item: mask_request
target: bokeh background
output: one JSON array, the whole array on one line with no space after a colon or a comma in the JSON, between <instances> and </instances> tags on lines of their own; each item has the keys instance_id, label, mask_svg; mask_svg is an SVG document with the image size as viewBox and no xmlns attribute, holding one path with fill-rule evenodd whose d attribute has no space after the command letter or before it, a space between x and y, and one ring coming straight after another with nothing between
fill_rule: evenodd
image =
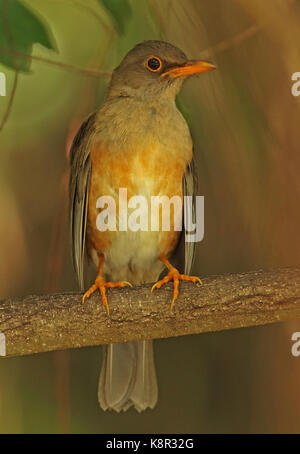
<instances>
[{"instance_id":1,"label":"bokeh background","mask_svg":"<svg viewBox=\"0 0 300 454\"><path fill-rule=\"evenodd\" d=\"M300 265L299 227L300 99L291 95L291 75L300 69L300 0L133 0L111 1L112 7L104 0L20 0L43 24L52 40L54 51L36 43L27 61L29 72L19 71L16 79L14 69L0 63L0 70L7 76L7 97L0 97L0 122L8 114L0 132L0 297L74 290L77 286L69 254L67 185L68 179L68 150L73 137L82 120L101 104L111 71L132 46L145 39L164 39L180 47L192 58L207 57L217 65L217 71L194 78L186 83L178 103L188 120L194 137L200 184L199 193L205 196L205 237L198 247L194 272L200 276L257 269ZM159 402L154 410L139 414L132 410L120 415L100 411L97 401L97 387L101 361L101 348L88 348L0 360L0 433L241 433L264 432L275 433L300 432L300 359L291 355L291 334L300 330L300 321L296 322L155 341L155 352L159 386ZM1 0L0 36L8 26L4 12L6 2L15 0Z\"/></svg>"}]
</instances>

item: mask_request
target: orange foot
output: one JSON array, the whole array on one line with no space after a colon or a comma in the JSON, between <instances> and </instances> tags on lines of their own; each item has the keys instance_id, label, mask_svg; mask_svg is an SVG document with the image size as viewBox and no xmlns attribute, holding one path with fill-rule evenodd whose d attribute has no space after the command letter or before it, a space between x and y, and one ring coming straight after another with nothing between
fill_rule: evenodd
<instances>
[{"instance_id":1,"label":"orange foot","mask_svg":"<svg viewBox=\"0 0 300 454\"><path fill-rule=\"evenodd\" d=\"M198 277L181 274L179 272L176 268L172 266L163 253L159 258L166 266L169 270L169 272L166 277L165 277L153 285L151 292L156 288L161 288L163 284L172 281L174 282L174 286L173 297L170 309L173 310L174 304L178 296L179 292L179 281L182 280L186 281L190 281L194 283L198 282L202 285L202 281Z\"/></svg>"},{"instance_id":2,"label":"orange foot","mask_svg":"<svg viewBox=\"0 0 300 454\"><path fill-rule=\"evenodd\" d=\"M114 283L110 282L107 282L103 279L102 272L104 260L104 256L102 253L99 258L98 274L94 283L85 293L82 298L82 302L84 302L86 298L90 298L88 297L97 290L99 290L101 294L102 298L102 302L106 309L108 317L110 314L109 307L106 294L106 288L110 288L123 287L127 285L132 286L129 282L125 281L118 282Z\"/></svg>"}]
</instances>

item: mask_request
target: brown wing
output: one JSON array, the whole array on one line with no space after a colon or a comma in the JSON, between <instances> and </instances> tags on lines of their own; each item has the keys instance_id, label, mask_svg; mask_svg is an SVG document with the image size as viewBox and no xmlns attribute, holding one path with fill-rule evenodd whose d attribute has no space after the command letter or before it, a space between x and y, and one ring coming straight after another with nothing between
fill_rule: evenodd
<instances>
[{"instance_id":1,"label":"brown wing","mask_svg":"<svg viewBox=\"0 0 300 454\"><path fill-rule=\"evenodd\" d=\"M184 175L182 185L183 183L183 196L192 196L192 208L191 213L184 212L185 225L183 224L183 228L176 248L173 252L171 258L172 264L177 268L184 274L190 274L194 259L195 255L195 250L196 246L195 242L185 242L185 227L186 225L188 231L192 231L192 229L189 225L189 221L195 222L195 197L197 189L196 169L194 160L188 165ZM185 205L184 208L185 211Z\"/></svg>"},{"instance_id":2,"label":"brown wing","mask_svg":"<svg viewBox=\"0 0 300 454\"><path fill-rule=\"evenodd\" d=\"M94 123L96 113L94 113L82 124L75 137L71 148L70 157L70 165L71 169L70 174L69 192L70 198L70 216L71 238L73 263L81 291L84 287L84 264L85 242L87 215L89 185L91 170L91 166L89 156L90 151L89 148L90 141L94 131Z\"/></svg>"},{"instance_id":3,"label":"brown wing","mask_svg":"<svg viewBox=\"0 0 300 454\"><path fill-rule=\"evenodd\" d=\"M183 180L183 195L192 197L192 213L184 213L185 221L186 222L185 227L187 227L187 232L192 230L189 225L189 221L195 222L195 198L197 191L197 178L196 167L193 159L188 166L185 173ZM190 274L192 266L194 261L196 244L195 242L189 242L185 241L185 234L184 231L181 237L181 241L184 241L184 274Z\"/></svg>"}]
</instances>

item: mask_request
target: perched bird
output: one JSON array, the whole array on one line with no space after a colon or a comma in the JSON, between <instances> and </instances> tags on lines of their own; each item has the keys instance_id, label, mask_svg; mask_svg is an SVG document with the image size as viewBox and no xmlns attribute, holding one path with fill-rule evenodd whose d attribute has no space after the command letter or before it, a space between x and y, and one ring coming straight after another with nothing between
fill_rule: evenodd
<instances>
[{"instance_id":1,"label":"perched bird","mask_svg":"<svg viewBox=\"0 0 300 454\"><path fill-rule=\"evenodd\" d=\"M71 233L74 264L81 290L84 289L84 260L85 250L99 270L94 284L84 295L83 301L99 289L102 300L109 316L109 306L106 292L107 288L154 282L158 280L164 268L168 269L168 274L152 288L160 288L165 282L174 281L172 308L177 297L180 280L200 281L198 277L189 276L194 254L194 243L185 243L184 275L180 273L168 260L177 247L181 233L174 229L175 218L171 223L170 231L151 231L123 229L100 231L97 227L97 217L100 211L96 203L100 196L112 196L118 205L118 190L126 187L129 198L135 195L142 195L150 202L152 196L179 196L182 202L184 194L192 196L194 191L193 146L189 129L182 115L176 106L175 99L185 79L192 75L212 70L216 66L204 61L192 61L178 48L166 42L152 40L140 43L130 50L119 65L113 72L107 95L101 107L82 124L73 142L70 159L71 170L70 189ZM133 405L139 411L154 407L157 401L157 385L151 340L118 344L113 344L106 347L100 376L98 396L102 409L126 410Z\"/></svg>"}]
</instances>

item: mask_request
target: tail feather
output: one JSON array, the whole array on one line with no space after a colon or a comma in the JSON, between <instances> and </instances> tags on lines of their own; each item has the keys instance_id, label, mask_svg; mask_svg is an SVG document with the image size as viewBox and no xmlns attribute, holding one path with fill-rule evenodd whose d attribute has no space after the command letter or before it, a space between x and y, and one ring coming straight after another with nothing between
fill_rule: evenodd
<instances>
[{"instance_id":1,"label":"tail feather","mask_svg":"<svg viewBox=\"0 0 300 454\"><path fill-rule=\"evenodd\" d=\"M98 397L100 405L103 410L112 409L118 412L125 411L133 405L139 413L147 408L152 408L156 405L158 392L157 387L156 375L154 362L152 341L140 341L117 344L113 344L106 346L100 376L98 393Z\"/></svg>"}]
</instances>

